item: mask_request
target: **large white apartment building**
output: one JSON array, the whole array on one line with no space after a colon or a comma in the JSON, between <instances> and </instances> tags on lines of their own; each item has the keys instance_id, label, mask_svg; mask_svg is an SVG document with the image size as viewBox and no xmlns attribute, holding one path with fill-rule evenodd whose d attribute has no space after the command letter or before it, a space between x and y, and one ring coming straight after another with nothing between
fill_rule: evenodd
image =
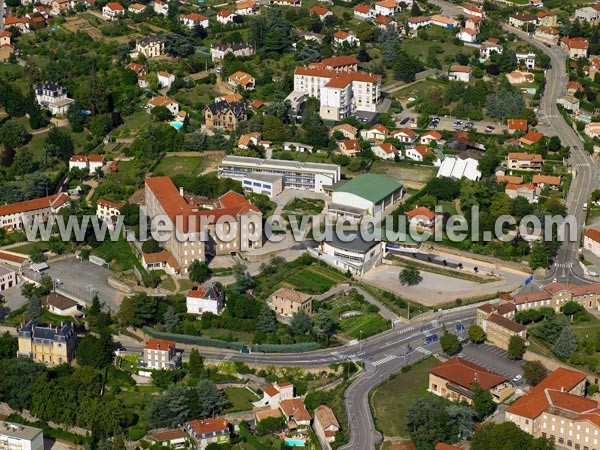
<instances>
[{"instance_id":1,"label":"large white apartment building","mask_svg":"<svg viewBox=\"0 0 600 450\"><path fill-rule=\"evenodd\" d=\"M305 94L320 99L320 114L323 119L330 120L341 120L349 116L355 111L376 112L378 104L380 100L381 76L353 71L341 71L327 68L321 63L313 63L306 66L297 67L294 74L294 92Z\"/></svg>"},{"instance_id":2,"label":"large white apartment building","mask_svg":"<svg viewBox=\"0 0 600 450\"><path fill-rule=\"evenodd\" d=\"M226 156L222 161L217 172L220 177L242 180L252 173L273 174L283 176L283 188L289 188L307 190L323 193L326 186L331 186L340 180L341 173L339 165L278 160L271 159L267 160L258 158L237 156Z\"/></svg>"},{"instance_id":3,"label":"large white apartment building","mask_svg":"<svg viewBox=\"0 0 600 450\"><path fill-rule=\"evenodd\" d=\"M44 441L43 432L41 429L4 421L0 421L0 448L11 450L44 450Z\"/></svg>"}]
</instances>

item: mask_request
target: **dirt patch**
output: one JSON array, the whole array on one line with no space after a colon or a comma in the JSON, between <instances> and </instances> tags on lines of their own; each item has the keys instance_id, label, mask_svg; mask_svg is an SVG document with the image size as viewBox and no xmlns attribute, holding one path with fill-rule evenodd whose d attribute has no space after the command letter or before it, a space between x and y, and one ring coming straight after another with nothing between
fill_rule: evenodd
<instances>
[{"instance_id":1,"label":"dirt patch","mask_svg":"<svg viewBox=\"0 0 600 450\"><path fill-rule=\"evenodd\" d=\"M401 183L406 187L416 189L421 189L435 176L437 172L437 168L429 166L416 166L401 165L397 163L382 161L375 161L372 166L370 172L384 175Z\"/></svg>"}]
</instances>

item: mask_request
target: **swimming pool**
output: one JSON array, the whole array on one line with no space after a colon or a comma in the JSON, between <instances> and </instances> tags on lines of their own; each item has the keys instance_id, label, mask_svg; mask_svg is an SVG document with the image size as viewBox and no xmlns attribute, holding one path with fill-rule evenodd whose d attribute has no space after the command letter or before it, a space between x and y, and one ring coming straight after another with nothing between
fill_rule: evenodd
<instances>
[{"instance_id":1,"label":"swimming pool","mask_svg":"<svg viewBox=\"0 0 600 450\"><path fill-rule=\"evenodd\" d=\"M285 439L285 445L293 447L305 447L305 441L301 439Z\"/></svg>"},{"instance_id":2,"label":"swimming pool","mask_svg":"<svg viewBox=\"0 0 600 450\"><path fill-rule=\"evenodd\" d=\"M183 124L184 123L175 121L170 123L171 126L176 129L179 130L183 127Z\"/></svg>"}]
</instances>

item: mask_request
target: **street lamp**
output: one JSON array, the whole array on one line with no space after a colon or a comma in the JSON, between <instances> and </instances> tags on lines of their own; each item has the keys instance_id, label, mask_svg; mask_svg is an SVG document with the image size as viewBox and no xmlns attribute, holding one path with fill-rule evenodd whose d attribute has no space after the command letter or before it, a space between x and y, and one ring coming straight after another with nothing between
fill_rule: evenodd
<instances>
[{"instance_id":1,"label":"street lamp","mask_svg":"<svg viewBox=\"0 0 600 450\"><path fill-rule=\"evenodd\" d=\"M359 347L359 351L362 351L362 340L363 330L359 330L360 334Z\"/></svg>"}]
</instances>

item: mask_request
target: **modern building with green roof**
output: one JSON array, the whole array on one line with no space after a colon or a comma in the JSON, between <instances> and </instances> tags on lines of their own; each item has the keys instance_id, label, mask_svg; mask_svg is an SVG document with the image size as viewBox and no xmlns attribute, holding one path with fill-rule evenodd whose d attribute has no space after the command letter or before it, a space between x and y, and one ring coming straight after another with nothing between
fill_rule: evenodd
<instances>
[{"instance_id":1,"label":"modern building with green roof","mask_svg":"<svg viewBox=\"0 0 600 450\"><path fill-rule=\"evenodd\" d=\"M340 186L332 192L332 200L328 205L328 213L336 217L342 217L351 220L358 221L364 216L376 216L384 212L389 207L398 202L403 197L403 185L385 176L377 174L361 174Z\"/></svg>"}]
</instances>

